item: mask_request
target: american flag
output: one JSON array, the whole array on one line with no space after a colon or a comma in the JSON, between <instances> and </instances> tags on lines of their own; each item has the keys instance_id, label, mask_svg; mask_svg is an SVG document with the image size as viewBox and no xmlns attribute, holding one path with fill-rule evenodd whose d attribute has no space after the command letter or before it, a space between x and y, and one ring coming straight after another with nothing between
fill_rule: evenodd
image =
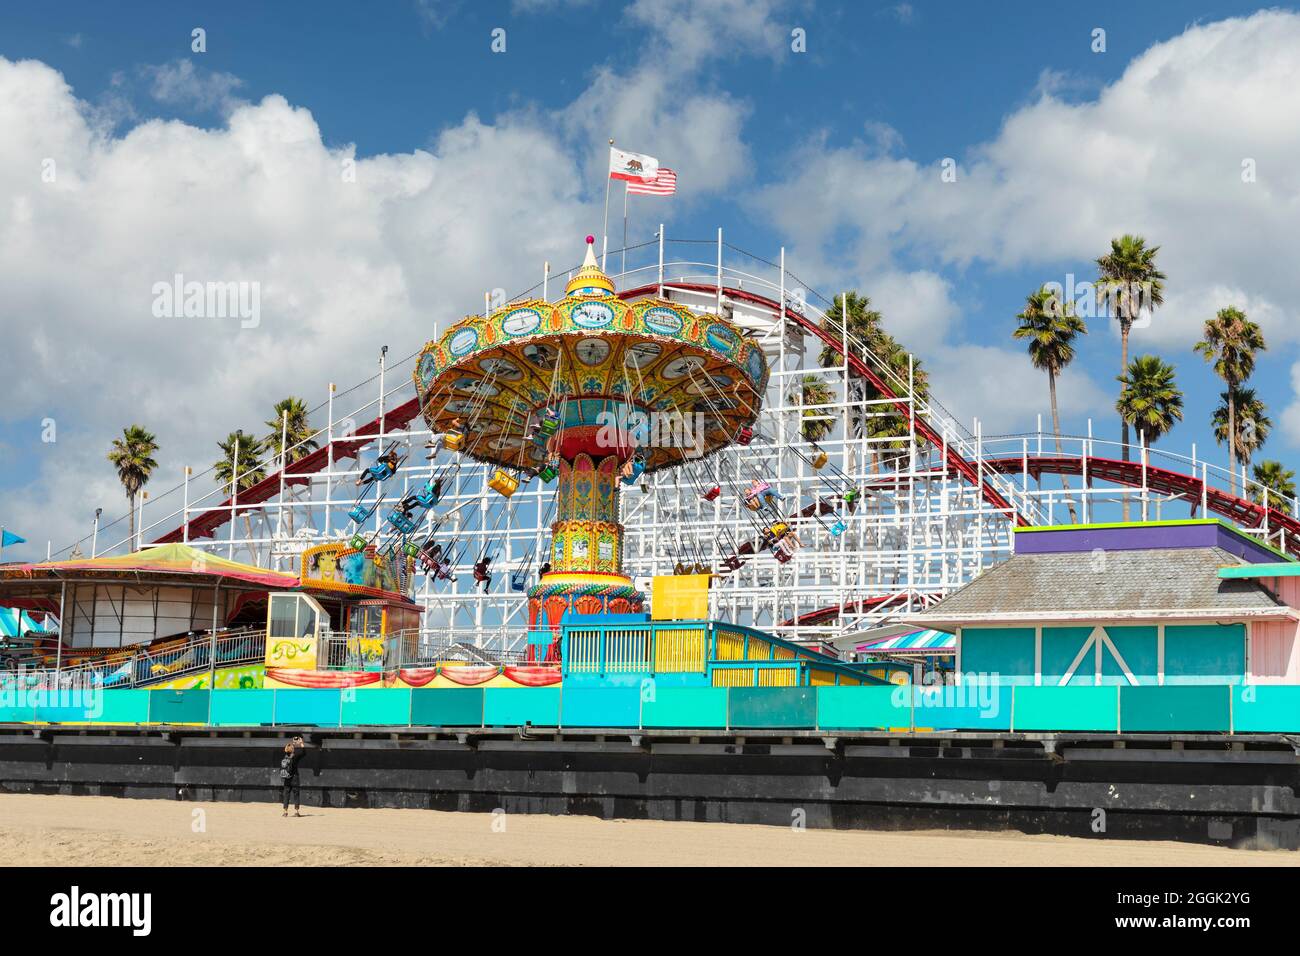
<instances>
[{"instance_id":1,"label":"american flag","mask_svg":"<svg viewBox=\"0 0 1300 956\"><path fill-rule=\"evenodd\" d=\"M660 166L657 178L650 182L628 181L627 192L631 194L640 194L664 196L674 194L676 189L676 174L673 170Z\"/></svg>"}]
</instances>

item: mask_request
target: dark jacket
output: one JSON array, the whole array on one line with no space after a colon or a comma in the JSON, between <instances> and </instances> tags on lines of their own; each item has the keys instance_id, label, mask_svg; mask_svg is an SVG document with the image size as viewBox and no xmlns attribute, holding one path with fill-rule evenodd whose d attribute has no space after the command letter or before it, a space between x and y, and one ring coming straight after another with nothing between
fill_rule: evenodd
<instances>
[{"instance_id":1,"label":"dark jacket","mask_svg":"<svg viewBox=\"0 0 1300 956\"><path fill-rule=\"evenodd\" d=\"M305 748L295 747L292 753L287 754L283 754L280 764L280 773L282 778L289 779L298 776L298 766L300 762L305 754Z\"/></svg>"}]
</instances>

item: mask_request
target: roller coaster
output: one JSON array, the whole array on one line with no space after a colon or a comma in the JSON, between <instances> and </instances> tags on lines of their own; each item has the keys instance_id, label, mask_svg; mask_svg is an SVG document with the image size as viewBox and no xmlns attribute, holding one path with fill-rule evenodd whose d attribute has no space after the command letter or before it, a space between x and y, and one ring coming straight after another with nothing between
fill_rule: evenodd
<instances>
[{"instance_id":1,"label":"roller coaster","mask_svg":"<svg viewBox=\"0 0 1300 956\"><path fill-rule=\"evenodd\" d=\"M1147 518L1217 515L1289 552L1300 556L1300 522L1295 511L1266 506L1250 482L1202 459L1085 436L1023 435L986 437L977 419L968 428L930 396L917 394L912 373L887 364L834 317L836 302L809 289L785 268L785 250L772 262L717 240L667 240L662 226L655 240L612 253L629 264L613 278L625 303L656 296L730 321L761 342L771 373L753 436L687 468L623 479L624 569L638 582L685 567L715 571L710 610L717 616L796 640L830 640L932 603L1011 554L1011 527L1065 522L1114 520L1124 505ZM450 475L442 461L413 459L375 487L363 514L357 511L356 480L397 444L407 452L436 436L425 424L408 375L417 353L391 364L381 355L379 374L342 393L331 386L327 401L314 410L318 447L284 467L273 457L263 464L268 477L231 495L215 490L192 496L202 478L186 470L181 485L150 500L137 545L182 542L276 570L292 570L305 547L351 535L378 536L392 512L446 478L439 495L447 517L417 531L455 560L446 577L420 572L414 595L426 606L425 625L472 645L511 644L523 630L523 582L550 534L545 485L533 482L506 496L494 492L492 467L470 461ZM804 545L781 560L771 560L741 491L750 480L770 486ZM473 565L489 554L510 571L485 588ZM547 267L540 283L508 301L548 298L554 278ZM804 399L807 381L819 382L830 399L814 405ZM906 425L875 435L870 423L883 418ZM815 361L823 348L838 358L829 368ZM124 538L98 550L100 554L132 547ZM815 442L808 438L809 424L826 422Z\"/></svg>"}]
</instances>

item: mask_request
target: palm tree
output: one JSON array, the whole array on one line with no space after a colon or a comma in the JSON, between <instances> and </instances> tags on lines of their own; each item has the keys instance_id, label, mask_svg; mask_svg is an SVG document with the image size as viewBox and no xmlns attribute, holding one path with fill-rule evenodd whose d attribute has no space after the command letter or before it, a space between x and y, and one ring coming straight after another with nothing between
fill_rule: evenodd
<instances>
[{"instance_id":1,"label":"palm tree","mask_svg":"<svg viewBox=\"0 0 1300 956\"><path fill-rule=\"evenodd\" d=\"M834 393L831 387L817 375L807 374L799 378L798 387L787 396L787 402L801 406L812 406L827 405L835 402ZM801 432L804 439L812 444L820 441L833 430L834 422L826 410L809 409L805 408L801 410Z\"/></svg>"},{"instance_id":2,"label":"palm tree","mask_svg":"<svg viewBox=\"0 0 1300 956\"><path fill-rule=\"evenodd\" d=\"M1024 311L1016 316L1020 324L1013 332L1013 338L1028 340L1028 352L1034 367L1048 372L1050 403L1057 454L1062 455L1061 432L1056 386L1057 377L1075 358L1074 338L1087 332L1086 323L1076 315L1073 302L1063 302L1058 293L1045 286L1027 297ZM1073 501L1067 497L1072 524L1077 518ZM1061 483L1068 492L1070 486L1064 475Z\"/></svg>"},{"instance_id":3,"label":"palm tree","mask_svg":"<svg viewBox=\"0 0 1300 956\"><path fill-rule=\"evenodd\" d=\"M1236 431L1235 451L1237 460L1244 464L1250 464L1254 454L1265 443L1273 424L1266 412L1266 407L1253 388L1237 387L1233 391L1220 393L1220 403L1213 414L1214 435L1218 444L1227 443L1230 427Z\"/></svg>"},{"instance_id":4,"label":"palm tree","mask_svg":"<svg viewBox=\"0 0 1300 956\"><path fill-rule=\"evenodd\" d=\"M136 497L147 483L158 464L152 456L159 448L155 435L138 425L124 427L122 438L114 439L107 458L114 465L130 505L129 526L130 530L129 549L136 550Z\"/></svg>"},{"instance_id":5,"label":"palm tree","mask_svg":"<svg viewBox=\"0 0 1300 956\"><path fill-rule=\"evenodd\" d=\"M1131 361L1126 375L1117 377L1122 387L1116 408L1124 422L1140 430L1147 445L1152 444L1165 435L1183 418L1183 393L1175 384L1175 368L1154 355L1139 355Z\"/></svg>"},{"instance_id":6,"label":"palm tree","mask_svg":"<svg viewBox=\"0 0 1300 956\"><path fill-rule=\"evenodd\" d=\"M1227 385L1228 407L1228 434L1236 435L1236 389L1249 379L1254 370L1256 353L1267 349L1258 325L1248 319L1244 313L1235 307L1230 306L1219 310L1215 317L1205 322L1202 340L1193 347L1207 361L1213 363L1215 372ZM1228 442L1229 452L1230 490L1234 495L1237 464L1237 446L1235 442Z\"/></svg>"},{"instance_id":7,"label":"palm tree","mask_svg":"<svg viewBox=\"0 0 1300 956\"><path fill-rule=\"evenodd\" d=\"M843 327L847 325L847 335L851 347L854 342L869 346L877 331L881 328L882 316L877 310L872 309L869 297L850 290L837 298L821 323L823 329L839 342L843 337ZM839 354L839 350L824 344L819 356L819 364L824 368L838 367L843 364ZM847 323L843 320L847 314Z\"/></svg>"},{"instance_id":8,"label":"palm tree","mask_svg":"<svg viewBox=\"0 0 1300 956\"><path fill-rule=\"evenodd\" d=\"M923 406L929 402L929 376L920 362L882 328L878 330L870 346L879 363L892 374L883 376L885 383L895 395L905 396L910 373L914 405ZM858 429L871 438L909 439L912 431L908 416L888 404L873 406L870 417L863 422L858 422ZM862 397L867 401L876 401L886 398L885 393L868 382L863 382ZM873 455L880 449L899 450L907 447L908 442L900 440L876 444Z\"/></svg>"},{"instance_id":9,"label":"palm tree","mask_svg":"<svg viewBox=\"0 0 1300 956\"><path fill-rule=\"evenodd\" d=\"M281 467L295 462L318 448L318 442L312 437L316 434L309 422L309 415L304 399L289 396L274 405L274 418L265 423L269 431L263 441L264 449L281 461ZM280 444L284 435L284 447ZM287 416L287 429L285 421Z\"/></svg>"},{"instance_id":10,"label":"palm tree","mask_svg":"<svg viewBox=\"0 0 1300 956\"><path fill-rule=\"evenodd\" d=\"M852 291L842 294L826 312L820 327L838 343L847 342L848 348L860 356L863 346L872 350L881 326L882 318L880 312L871 308L870 297ZM817 360L823 368L840 368L845 364L838 348L824 343ZM850 377L846 381L846 399L851 402L863 402L866 383L862 380ZM846 429L846 438L849 434L861 436L864 422L860 407L853 407Z\"/></svg>"},{"instance_id":11,"label":"palm tree","mask_svg":"<svg viewBox=\"0 0 1300 956\"><path fill-rule=\"evenodd\" d=\"M1155 258L1160 246L1147 247L1143 237L1126 234L1111 240L1111 251L1096 260L1099 271L1097 288L1116 309L1121 330L1121 374L1126 374L1129 368L1128 353L1129 335L1134 321L1139 315L1143 305L1152 310L1163 303L1163 282L1165 275L1156 268ZM1129 422L1121 418L1122 458L1126 461L1130 460L1129 445L1130 441ZM1128 501L1126 497L1122 503L1124 521L1128 519Z\"/></svg>"},{"instance_id":12,"label":"palm tree","mask_svg":"<svg viewBox=\"0 0 1300 956\"><path fill-rule=\"evenodd\" d=\"M274 405L274 418L265 423L269 431L264 440L265 450L276 455L282 470L320 447L314 438L315 432L311 427L306 403L300 398L289 396ZM293 506L286 513L288 535L292 536L294 532L294 519ZM289 495L293 498L294 492L292 488Z\"/></svg>"},{"instance_id":13,"label":"palm tree","mask_svg":"<svg viewBox=\"0 0 1300 956\"><path fill-rule=\"evenodd\" d=\"M217 443L223 457L213 464L216 480L228 489L233 498L237 489L241 490L249 488L266 478L266 471L260 460L265 453L264 443L255 437L240 430L229 433L226 439ZM246 511L244 518L248 539L252 538L251 516Z\"/></svg>"},{"instance_id":14,"label":"palm tree","mask_svg":"<svg viewBox=\"0 0 1300 956\"><path fill-rule=\"evenodd\" d=\"M1286 469L1282 462L1267 460L1259 463L1253 468L1253 478L1261 487L1253 490L1252 496L1256 501L1269 507L1286 508L1296 497L1295 471Z\"/></svg>"}]
</instances>

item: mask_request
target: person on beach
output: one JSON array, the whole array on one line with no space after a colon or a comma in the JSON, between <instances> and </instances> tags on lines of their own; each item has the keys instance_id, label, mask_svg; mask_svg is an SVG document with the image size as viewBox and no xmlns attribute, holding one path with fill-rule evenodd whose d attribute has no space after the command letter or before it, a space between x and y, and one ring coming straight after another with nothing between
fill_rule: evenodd
<instances>
[{"instance_id":1,"label":"person on beach","mask_svg":"<svg viewBox=\"0 0 1300 956\"><path fill-rule=\"evenodd\" d=\"M301 817L301 790L298 766L305 753L305 742L301 735L296 735L284 748L280 764L280 777L282 785L282 796L283 816L287 818L291 789L295 807L295 817Z\"/></svg>"}]
</instances>

